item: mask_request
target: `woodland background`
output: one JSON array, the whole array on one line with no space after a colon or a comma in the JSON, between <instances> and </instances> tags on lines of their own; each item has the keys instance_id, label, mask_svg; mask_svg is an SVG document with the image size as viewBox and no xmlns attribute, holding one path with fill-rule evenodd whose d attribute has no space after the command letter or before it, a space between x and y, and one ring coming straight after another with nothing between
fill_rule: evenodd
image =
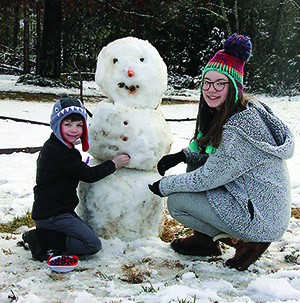
<instances>
[{"instance_id":1,"label":"woodland background","mask_svg":"<svg viewBox=\"0 0 300 303\"><path fill-rule=\"evenodd\" d=\"M279 96L285 95L294 96L300 93L300 0L167 0L163 1L153 0L34 0L0 0L0 74L11 74L20 75L19 82L48 86L79 86L83 79L93 79L96 65L97 55L104 46L116 39L128 36L133 36L147 40L156 47L167 65L169 76L169 84L176 88L197 88L203 68L216 51L222 48L222 40L231 34L236 33L250 36L253 46L252 56L245 67L245 82L248 92Z\"/></svg>"}]
</instances>

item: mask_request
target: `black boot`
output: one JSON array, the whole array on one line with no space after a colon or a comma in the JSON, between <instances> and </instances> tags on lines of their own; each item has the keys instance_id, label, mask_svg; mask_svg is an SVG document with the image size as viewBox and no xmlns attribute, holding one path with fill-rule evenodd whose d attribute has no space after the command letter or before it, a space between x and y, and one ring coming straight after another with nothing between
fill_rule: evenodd
<instances>
[{"instance_id":1,"label":"black boot","mask_svg":"<svg viewBox=\"0 0 300 303\"><path fill-rule=\"evenodd\" d=\"M48 259L47 251L42 245L39 239L37 229L33 229L33 230L28 231L21 235L24 242L28 244L30 250L33 258L41 262Z\"/></svg>"},{"instance_id":2,"label":"black boot","mask_svg":"<svg viewBox=\"0 0 300 303\"><path fill-rule=\"evenodd\" d=\"M47 230L38 228L37 230L40 242L42 245L46 250L48 254L48 256L51 255L59 255L64 254L65 250L65 247L66 235L60 232L52 230Z\"/></svg>"},{"instance_id":3,"label":"black boot","mask_svg":"<svg viewBox=\"0 0 300 303\"><path fill-rule=\"evenodd\" d=\"M63 254L65 250L65 245L66 235L57 231L48 230L38 228L25 232L22 236L23 241L28 244L33 258L39 261L43 261L48 260L49 256Z\"/></svg>"}]
</instances>

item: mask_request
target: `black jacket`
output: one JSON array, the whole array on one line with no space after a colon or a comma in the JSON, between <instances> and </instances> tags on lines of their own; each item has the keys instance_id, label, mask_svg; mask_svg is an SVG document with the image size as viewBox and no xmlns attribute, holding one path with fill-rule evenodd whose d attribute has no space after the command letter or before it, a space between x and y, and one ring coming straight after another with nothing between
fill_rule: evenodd
<instances>
[{"instance_id":1,"label":"black jacket","mask_svg":"<svg viewBox=\"0 0 300 303\"><path fill-rule=\"evenodd\" d=\"M72 213L78 204L79 200L76 192L79 181L83 181L89 183L95 182L111 174L116 170L114 162L110 160L93 167L89 166L83 162L80 152L74 148L70 148L61 143L53 133L45 143L39 155L37 163L36 185L34 188L34 200L32 214L32 219L36 220L49 218L55 216L65 213Z\"/></svg>"}]
</instances>

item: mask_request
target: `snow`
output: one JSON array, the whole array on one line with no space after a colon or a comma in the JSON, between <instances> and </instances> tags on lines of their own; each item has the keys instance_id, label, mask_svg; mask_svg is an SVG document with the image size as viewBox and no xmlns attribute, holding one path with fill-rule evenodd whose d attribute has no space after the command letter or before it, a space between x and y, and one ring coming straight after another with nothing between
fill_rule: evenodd
<instances>
[{"instance_id":1,"label":"snow","mask_svg":"<svg viewBox=\"0 0 300 303\"><path fill-rule=\"evenodd\" d=\"M151 303L188 302L207 303L216 302L224 303L257 302L300 302L300 269L298 257L300 248L300 220L291 217L289 228L280 241L274 242L263 256L244 273L224 267L224 261L232 256L234 251L230 248L226 247L221 258L209 258L179 255L171 250L169 245L154 237L149 239L140 238L128 241L117 238L103 240L103 250L93 256L81 258L78 267L72 272L60 274L51 271L45 263L33 261L29 252L16 245L21 239L21 234L26 228L21 228L19 234L0 234L0 302L26 302L30 303L51 302L77 303L86 302L147 302ZM0 155L0 223L7 223L31 210L33 199L32 189L35 181L35 164L38 154L13 153L9 155ZM289 125L295 135L296 145L294 157L287 161L292 185L292 202L294 207L300 207L300 127L299 123L300 103L300 96L293 97L271 98L260 96L259 99L267 103L281 119ZM0 119L1 134L0 148L41 146L50 134L50 127L23 123ZM53 103L6 100L0 100L1 116L17 117L48 123ZM78 91L54 88L40 88L31 86L15 85L16 76L0 76L0 90L37 93L41 91L58 94L65 92L78 95ZM194 121L189 122L170 122L174 140L171 152L175 152L187 145L194 128ZM162 106L167 118L194 118L197 111L197 103L191 102L187 104L167 105ZM99 91L90 88L97 86L92 82L84 82L84 95L100 96ZM98 103L87 102L86 106L92 113ZM184 165L178 165L172 173L184 172ZM88 154L82 153L85 160Z\"/></svg>"}]
</instances>

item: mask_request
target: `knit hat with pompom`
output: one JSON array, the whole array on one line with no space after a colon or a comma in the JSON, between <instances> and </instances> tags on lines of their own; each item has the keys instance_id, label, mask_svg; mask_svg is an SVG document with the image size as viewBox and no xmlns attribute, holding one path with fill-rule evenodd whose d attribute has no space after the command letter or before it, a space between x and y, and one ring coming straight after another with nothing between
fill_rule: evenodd
<instances>
[{"instance_id":1,"label":"knit hat with pompom","mask_svg":"<svg viewBox=\"0 0 300 303\"><path fill-rule=\"evenodd\" d=\"M234 34L226 39L223 44L224 49L217 52L214 56L208 63L205 68L203 72L203 78L207 71L211 70L219 72L224 74L232 81L235 88L236 93L236 97L235 102L237 102L238 98L242 96L244 88L243 83L244 72L243 69L245 63L249 58L251 54L252 46L251 42L249 37L241 35Z\"/></svg>"}]
</instances>

